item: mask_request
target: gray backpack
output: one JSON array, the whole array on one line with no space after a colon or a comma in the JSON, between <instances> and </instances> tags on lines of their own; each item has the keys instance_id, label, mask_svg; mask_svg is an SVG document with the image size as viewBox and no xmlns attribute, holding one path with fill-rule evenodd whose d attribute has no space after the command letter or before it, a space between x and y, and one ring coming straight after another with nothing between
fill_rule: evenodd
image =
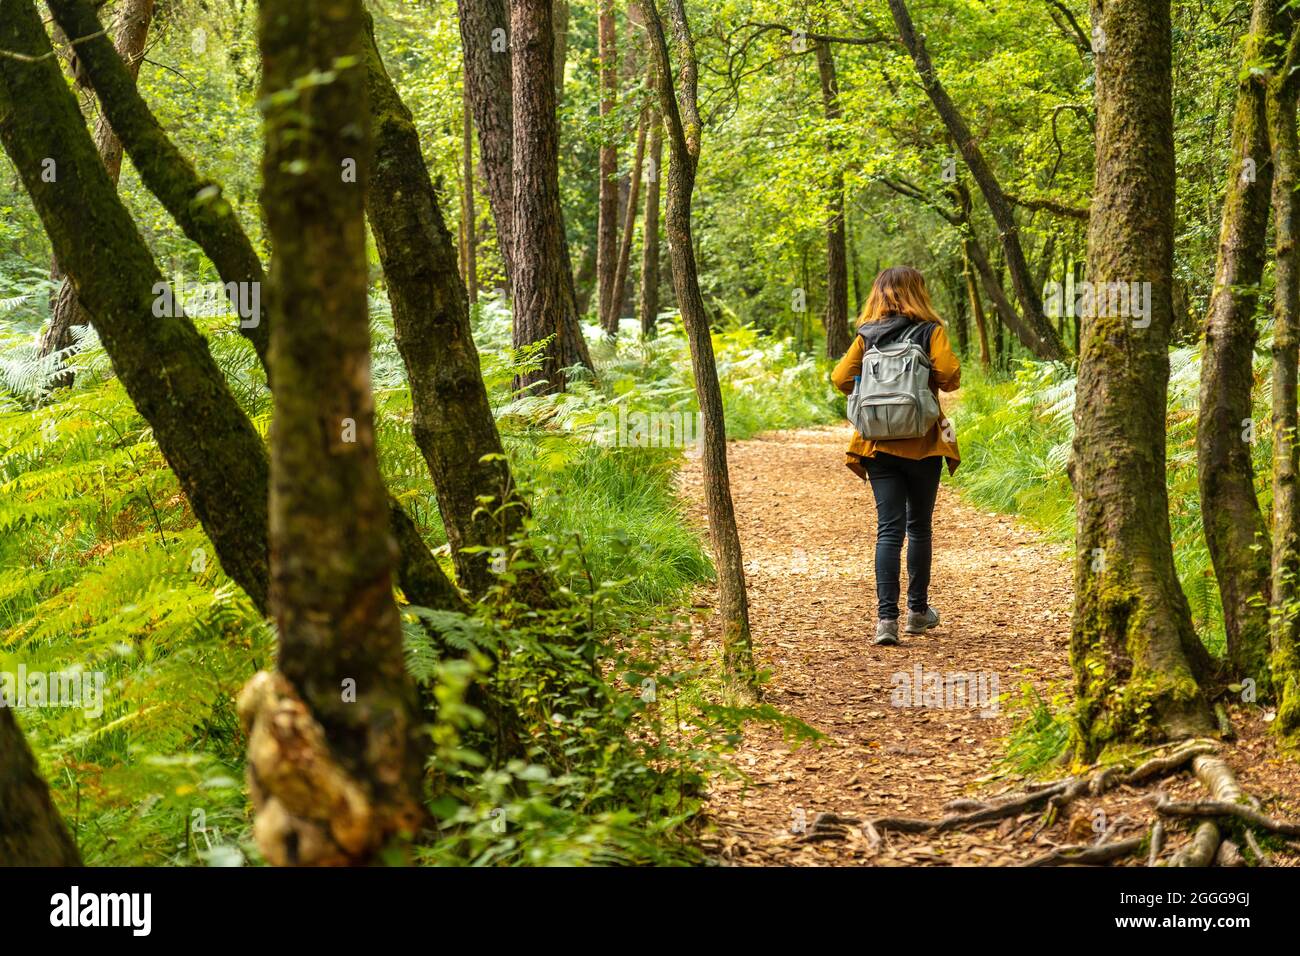
<instances>
[{"instance_id":1,"label":"gray backpack","mask_svg":"<svg viewBox=\"0 0 1300 956\"><path fill-rule=\"evenodd\" d=\"M940 406L930 387L931 364L927 345L933 332L933 323L912 323L902 334L886 344L865 338L861 372L848 399L848 419L864 439L880 441L921 437L928 433L941 416Z\"/></svg>"}]
</instances>

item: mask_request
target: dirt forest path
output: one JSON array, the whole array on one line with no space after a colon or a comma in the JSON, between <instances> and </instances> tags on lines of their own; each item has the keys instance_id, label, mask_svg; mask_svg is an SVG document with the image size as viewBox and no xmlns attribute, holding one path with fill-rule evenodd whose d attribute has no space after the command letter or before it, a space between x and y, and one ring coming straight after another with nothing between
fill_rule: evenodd
<instances>
[{"instance_id":1,"label":"dirt forest path","mask_svg":"<svg viewBox=\"0 0 1300 956\"><path fill-rule=\"evenodd\" d=\"M719 779L708 801L711 849L722 861L737 864L1001 865L1022 862L1067 842L1086 841L1099 814L1124 828L1150 825L1142 793L1108 795L1105 801L1080 801L1068 818L1036 836L1037 814L972 831L889 836L875 849L855 827L831 840L804 840L798 831L824 812L860 817L899 815L934 819L946 815L944 805L959 798L984 797L1022 788L1023 780L1013 776L990 777L1013 723L1005 703L992 715L975 706L895 706L894 697L905 678L922 685L957 674L996 675L1000 694L1018 700L1029 683L1047 699L1067 689L1072 567L1064 552L1012 518L986 512L963 500L945 475L937 503L931 601L942 613L941 627L891 648L874 647L874 506L870 489L842 465L848 428L830 427L773 433L729 445L731 480L744 552L758 665L772 673L764 699L828 735L829 741L792 750L775 728L751 728L733 760L744 779ZM1291 765L1275 758L1267 735L1246 733L1230 759L1245 785L1277 793L1278 775L1292 795L1300 791ZM682 492L703 522L698 462L691 462L682 475ZM1196 792L1193 781L1170 780L1169 794ZM717 653L707 632L698 653Z\"/></svg>"}]
</instances>

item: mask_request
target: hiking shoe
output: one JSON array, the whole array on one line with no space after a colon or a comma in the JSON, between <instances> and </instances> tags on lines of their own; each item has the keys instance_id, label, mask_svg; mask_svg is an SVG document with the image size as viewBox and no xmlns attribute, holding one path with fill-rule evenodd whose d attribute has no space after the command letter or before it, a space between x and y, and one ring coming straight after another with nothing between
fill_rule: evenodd
<instances>
[{"instance_id":1,"label":"hiking shoe","mask_svg":"<svg viewBox=\"0 0 1300 956\"><path fill-rule=\"evenodd\" d=\"M911 635L920 635L940 624L940 614L932 607L928 607L925 614L909 611L904 633Z\"/></svg>"},{"instance_id":2,"label":"hiking shoe","mask_svg":"<svg viewBox=\"0 0 1300 956\"><path fill-rule=\"evenodd\" d=\"M878 621L877 631L874 643L880 646L892 646L899 644L898 631L898 621L896 619Z\"/></svg>"}]
</instances>

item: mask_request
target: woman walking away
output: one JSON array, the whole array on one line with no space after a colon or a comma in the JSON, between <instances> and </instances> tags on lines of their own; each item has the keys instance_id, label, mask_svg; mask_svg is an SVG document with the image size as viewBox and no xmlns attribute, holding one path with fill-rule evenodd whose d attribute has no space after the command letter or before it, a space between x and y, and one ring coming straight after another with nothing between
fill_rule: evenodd
<instances>
[{"instance_id":1,"label":"woman walking away","mask_svg":"<svg viewBox=\"0 0 1300 956\"><path fill-rule=\"evenodd\" d=\"M937 391L955 391L960 382L960 366L934 308L921 273L911 267L892 267L877 276L860 319L857 337L831 376L839 391L853 394L850 404L856 426L845 464L858 476L870 481L878 517L875 561L877 604L876 645L897 645L899 638L900 559L904 535L908 543L908 612L903 633L916 636L939 624L939 614L928 602L932 549L932 518L944 458L952 474L960 461L953 428L938 410ZM911 374L920 399L907 396L906 381Z\"/></svg>"}]
</instances>

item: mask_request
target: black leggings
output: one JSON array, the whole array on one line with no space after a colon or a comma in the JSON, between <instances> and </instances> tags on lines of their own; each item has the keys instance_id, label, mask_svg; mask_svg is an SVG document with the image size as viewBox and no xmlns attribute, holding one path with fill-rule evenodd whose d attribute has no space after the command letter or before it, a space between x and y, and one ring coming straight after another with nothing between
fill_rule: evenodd
<instances>
[{"instance_id":1,"label":"black leggings","mask_svg":"<svg viewBox=\"0 0 1300 956\"><path fill-rule=\"evenodd\" d=\"M927 610L932 551L932 518L944 458L936 456L914 461L878 451L874 457L863 459L875 499L878 518L875 561L878 620L893 620L899 618L900 572L900 556L905 533L908 541L908 607L911 612L923 613Z\"/></svg>"}]
</instances>

